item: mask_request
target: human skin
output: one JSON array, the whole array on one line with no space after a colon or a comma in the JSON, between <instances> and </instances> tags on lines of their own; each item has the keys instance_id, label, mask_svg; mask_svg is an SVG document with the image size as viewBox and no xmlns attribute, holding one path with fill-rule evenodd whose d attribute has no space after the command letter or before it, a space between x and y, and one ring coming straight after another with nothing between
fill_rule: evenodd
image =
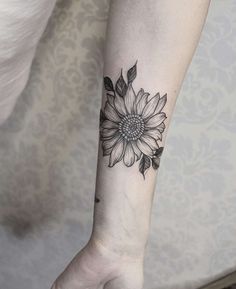
<instances>
[{"instance_id":1,"label":"human skin","mask_svg":"<svg viewBox=\"0 0 236 289\"><path fill-rule=\"evenodd\" d=\"M54 283L53 289L143 289L143 264L148 237L153 196L159 169L152 164L156 160L153 153L160 147L164 147L168 129L180 89L185 75L199 40L209 6L211 0L147 0L143 1L125 0L113 0L110 7L105 54L104 76L109 77L113 83L113 89L106 80L102 101L102 115L105 115L100 124L100 136L98 156L97 177L95 192L94 223L91 237L87 244L76 256ZM120 147L112 141L117 133L114 128L124 117L133 114L137 125L144 124L145 132L141 129L141 133L133 139L133 148L130 144L130 139L125 138L125 132L120 141ZM136 101L141 88L150 94L146 99L145 105L139 113L143 119L140 124L136 117L138 114ZM124 79L123 84L127 85L123 97L117 82L121 74L121 68ZM126 71L135 66L135 77L128 76ZM151 130L159 130L159 134L151 139L149 134ZM161 111L157 111L158 100L163 97L163 103ZM145 158L150 166L145 170L140 163ZM141 138L151 148L150 152L141 142ZM110 125L113 121L113 131L108 131L106 125ZM123 132L124 128L121 123L119 133ZM118 99L123 103L119 108ZM121 113L122 106L127 112ZM159 116L152 119L156 112ZM131 114L130 107L135 109ZM117 151L112 151L116 145ZM160 118L163 123L160 127ZM149 102L149 107L144 108Z\"/></svg>"}]
</instances>

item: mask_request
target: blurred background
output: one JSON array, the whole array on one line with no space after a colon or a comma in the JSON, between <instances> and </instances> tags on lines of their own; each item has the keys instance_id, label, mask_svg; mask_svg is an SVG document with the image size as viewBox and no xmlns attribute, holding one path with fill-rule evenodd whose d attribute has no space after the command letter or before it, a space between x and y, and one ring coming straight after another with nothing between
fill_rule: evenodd
<instances>
[{"instance_id":1,"label":"blurred background","mask_svg":"<svg viewBox=\"0 0 236 289\"><path fill-rule=\"evenodd\" d=\"M70 260L86 243L90 235L92 223L98 132L98 119L101 97L104 38L107 18L108 0L60 0L57 4L37 51L28 85L18 101L13 113L6 123L0 127L0 287L6 289L36 289L49 288L52 282ZM145 289L195 289L228 275L236 269L236 126L236 2L232 0L213 0L200 42L181 90L167 138L166 146L159 172L152 217L152 223L145 265ZM207 288L221 289L236 281L234 274Z\"/></svg>"}]
</instances>

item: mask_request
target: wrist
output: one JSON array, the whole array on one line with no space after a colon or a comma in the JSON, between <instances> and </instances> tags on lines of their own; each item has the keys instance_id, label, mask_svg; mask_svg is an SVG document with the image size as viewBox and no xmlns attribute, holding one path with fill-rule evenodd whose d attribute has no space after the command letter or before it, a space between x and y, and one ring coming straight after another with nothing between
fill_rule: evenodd
<instances>
[{"instance_id":1,"label":"wrist","mask_svg":"<svg viewBox=\"0 0 236 289\"><path fill-rule=\"evenodd\" d=\"M98 184L96 195L101 202L95 203L94 212L94 219L92 237L114 252L121 254L132 256L137 256L144 255L148 237L150 222L153 193L150 188L144 188L145 193L141 193L138 191L137 184L130 181L128 184L114 186L111 191L109 186L106 185L102 191Z\"/></svg>"},{"instance_id":2,"label":"wrist","mask_svg":"<svg viewBox=\"0 0 236 289\"><path fill-rule=\"evenodd\" d=\"M143 229L139 231L139 233L131 231L133 230L125 231L116 228L107 228L95 223L93 227L93 231L90 240L95 243L105 248L113 254L120 256L134 258L143 258L145 253L145 249L147 244L148 234L148 229Z\"/></svg>"}]
</instances>

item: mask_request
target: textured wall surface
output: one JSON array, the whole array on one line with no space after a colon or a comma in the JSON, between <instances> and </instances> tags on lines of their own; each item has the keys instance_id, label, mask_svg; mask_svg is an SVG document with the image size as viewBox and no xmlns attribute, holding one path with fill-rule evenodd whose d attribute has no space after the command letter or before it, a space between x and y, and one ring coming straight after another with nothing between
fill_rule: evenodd
<instances>
[{"instance_id":1,"label":"textured wall surface","mask_svg":"<svg viewBox=\"0 0 236 289\"><path fill-rule=\"evenodd\" d=\"M101 96L102 74L102 53L108 6L106 0L66 0L59 1L42 40L38 48L29 83L23 94L19 99L11 117L0 129L0 287L4 289L34 289L49 288L50 284L65 265L86 242L91 233L96 161L98 126L98 116ZM145 272L145 289L193 289L236 269L236 116L236 84L235 80L236 66L236 4L234 0L214 0L211 5L210 12L199 45L179 96L167 139L166 148L162 158L153 208L152 224L147 254Z\"/></svg>"}]
</instances>

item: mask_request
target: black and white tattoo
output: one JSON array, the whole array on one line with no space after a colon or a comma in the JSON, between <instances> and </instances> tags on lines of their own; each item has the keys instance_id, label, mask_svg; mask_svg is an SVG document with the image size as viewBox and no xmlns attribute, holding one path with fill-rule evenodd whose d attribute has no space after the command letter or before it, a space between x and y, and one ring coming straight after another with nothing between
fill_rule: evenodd
<instances>
[{"instance_id":1,"label":"black and white tattoo","mask_svg":"<svg viewBox=\"0 0 236 289\"><path fill-rule=\"evenodd\" d=\"M137 74L137 61L134 66L129 69L127 73L127 83L124 78L122 71L114 86L111 79L107 76L103 79L107 97L104 108L100 114L100 139L102 143L103 156L109 156L109 167L113 167L117 163L122 161L125 166L130 167L139 160L139 170L144 178L147 170L151 167L156 170L158 169L163 148L159 146L158 141L162 141L162 134L165 129L164 121L168 117L162 110L167 101L167 94L162 96L158 93L152 97L142 88L136 94L132 84Z\"/></svg>"}]
</instances>

